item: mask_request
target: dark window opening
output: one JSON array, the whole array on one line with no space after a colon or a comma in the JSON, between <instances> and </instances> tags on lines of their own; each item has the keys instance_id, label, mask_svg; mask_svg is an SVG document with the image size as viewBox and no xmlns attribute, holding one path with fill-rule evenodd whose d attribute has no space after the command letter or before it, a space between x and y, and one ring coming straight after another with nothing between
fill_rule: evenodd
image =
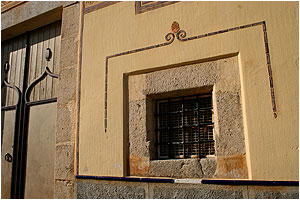
<instances>
[{"instance_id":1,"label":"dark window opening","mask_svg":"<svg viewBox=\"0 0 300 200\"><path fill-rule=\"evenodd\" d=\"M200 158L215 154L215 142L213 136L213 122L212 117L213 113L212 100L212 93L208 94L203 94L199 95L178 97L174 98L160 99L156 101L156 112L155 117L156 121L157 151L157 159L170 159L193 158Z\"/></svg>"}]
</instances>

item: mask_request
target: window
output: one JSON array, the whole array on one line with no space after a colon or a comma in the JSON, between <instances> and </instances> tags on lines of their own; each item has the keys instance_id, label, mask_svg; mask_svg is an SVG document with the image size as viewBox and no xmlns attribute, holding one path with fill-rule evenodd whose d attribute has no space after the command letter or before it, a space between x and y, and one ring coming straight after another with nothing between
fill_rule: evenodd
<instances>
[{"instance_id":1,"label":"window","mask_svg":"<svg viewBox=\"0 0 300 200\"><path fill-rule=\"evenodd\" d=\"M213 132L212 108L212 93L198 95L178 97L174 98L162 99L156 101L156 112L155 116L156 120L157 148L157 157L160 159L171 159L194 158L201 158L210 155L214 155L215 152Z\"/></svg>"}]
</instances>

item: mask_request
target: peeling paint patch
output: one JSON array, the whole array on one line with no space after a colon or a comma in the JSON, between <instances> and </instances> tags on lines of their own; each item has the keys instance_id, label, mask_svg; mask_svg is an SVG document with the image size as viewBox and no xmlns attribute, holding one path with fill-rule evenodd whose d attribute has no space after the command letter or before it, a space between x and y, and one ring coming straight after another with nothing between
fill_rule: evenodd
<instances>
[{"instance_id":1,"label":"peeling paint patch","mask_svg":"<svg viewBox=\"0 0 300 200\"><path fill-rule=\"evenodd\" d=\"M149 168L149 160L148 158L142 159L141 157L133 156L135 155L130 155L129 158L130 161L129 162L130 164L129 165L130 175L133 176L146 176L144 175L148 174Z\"/></svg>"},{"instance_id":2,"label":"peeling paint patch","mask_svg":"<svg viewBox=\"0 0 300 200\"><path fill-rule=\"evenodd\" d=\"M243 179L247 179L248 177L248 171L246 161L246 156L244 155L236 155L232 156L225 156L217 157L217 168L215 176L216 178L220 177L221 178L226 178Z\"/></svg>"}]
</instances>

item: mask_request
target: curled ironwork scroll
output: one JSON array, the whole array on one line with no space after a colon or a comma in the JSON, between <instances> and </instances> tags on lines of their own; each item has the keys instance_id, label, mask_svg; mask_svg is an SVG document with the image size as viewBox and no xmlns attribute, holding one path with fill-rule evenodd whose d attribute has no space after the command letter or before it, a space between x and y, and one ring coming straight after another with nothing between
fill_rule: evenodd
<instances>
[{"instance_id":1,"label":"curled ironwork scroll","mask_svg":"<svg viewBox=\"0 0 300 200\"><path fill-rule=\"evenodd\" d=\"M26 90L25 93L25 101L26 103L30 102L30 96L31 92L34 87L35 86L41 81L46 78L47 74L48 75L53 78L57 78L60 77L56 74L52 73L48 67L46 67L44 72L39 76L41 77L39 77L32 82Z\"/></svg>"},{"instance_id":2,"label":"curled ironwork scroll","mask_svg":"<svg viewBox=\"0 0 300 200\"><path fill-rule=\"evenodd\" d=\"M271 96L272 110L274 118L277 118L277 112L275 96L273 79L272 72L270 57L269 47L265 20L260 22L254 23L234 27L217 31L199 35L190 37L186 37L186 31L180 29L178 22L173 22L171 28L172 32L168 33L165 37L166 42L146 47L128 51L112 55L106 57L105 78L105 92L104 99L105 103L104 108L104 125L105 133L107 130L107 114L108 110L107 103L108 81L108 59L124 55L126 55L152 49L169 45L174 42L176 36L178 41L183 42L194 40L211 36L239 30L262 25L262 27L264 38L264 42L265 50L267 65L267 69L269 77L269 83Z\"/></svg>"},{"instance_id":3,"label":"curled ironwork scroll","mask_svg":"<svg viewBox=\"0 0 300 200\"><path fill-rule=\"evenodd\" d=\"M11 106L5 106L1 108L2 110L13 109L17 107L20 103L21 101L21 97L22 93L20 89L16 86L8 82L7 77L5 77L1 84L1 89L5 87L10 88L16 91L18 96L17 99L18 99L16 104ZM9 70L9 64L10 63L6 62L5 63L4 71L6 75L7 74Z\"/></svg>"},{"instance_id":4,"label":"curled ironwork scroll","mask_svg":"<svg viewBox=\"0 0 300 200\"><path fill-rule=\"evenodd\" d=\"M4 79L1 85L1 88L5 87L5 86L14 90L17 92L18 98L17 98L18 100L16 104L11 107L16 107L18 104L19 106L19 104L21 100L21 90L16 86L9 83L8 82L6 79Z\"/></svg>"}]
</instances>

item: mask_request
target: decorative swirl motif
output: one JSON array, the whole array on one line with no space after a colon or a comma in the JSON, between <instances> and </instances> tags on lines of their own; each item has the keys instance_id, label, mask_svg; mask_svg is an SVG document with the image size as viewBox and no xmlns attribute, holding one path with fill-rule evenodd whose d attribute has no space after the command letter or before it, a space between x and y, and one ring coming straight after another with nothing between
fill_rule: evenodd
<instances>
[{"instance_id":1,"label":"decorative swirl motif","mask_svg":"<svg viewBox=\"0 0 300 200\"><path fill-rule=\"evenodd\" d=\"M183 30L179 30L181 31L177 32L176 36L179 41L184 41L187 39L183 39L186 37L186 32Z\"/></svg>"},{"instance_id":2,"label":"decorative swirl motif","mask_svg":"<svg viewBox=\"0 0 300 200\"><path fill-rule=\"evenodd\" d=\"M165 38L167 42L164 44L170 44L174 41L175 37L176 36L172 33L168 33L165 37Z\"/></svg>"}]
</instances>

